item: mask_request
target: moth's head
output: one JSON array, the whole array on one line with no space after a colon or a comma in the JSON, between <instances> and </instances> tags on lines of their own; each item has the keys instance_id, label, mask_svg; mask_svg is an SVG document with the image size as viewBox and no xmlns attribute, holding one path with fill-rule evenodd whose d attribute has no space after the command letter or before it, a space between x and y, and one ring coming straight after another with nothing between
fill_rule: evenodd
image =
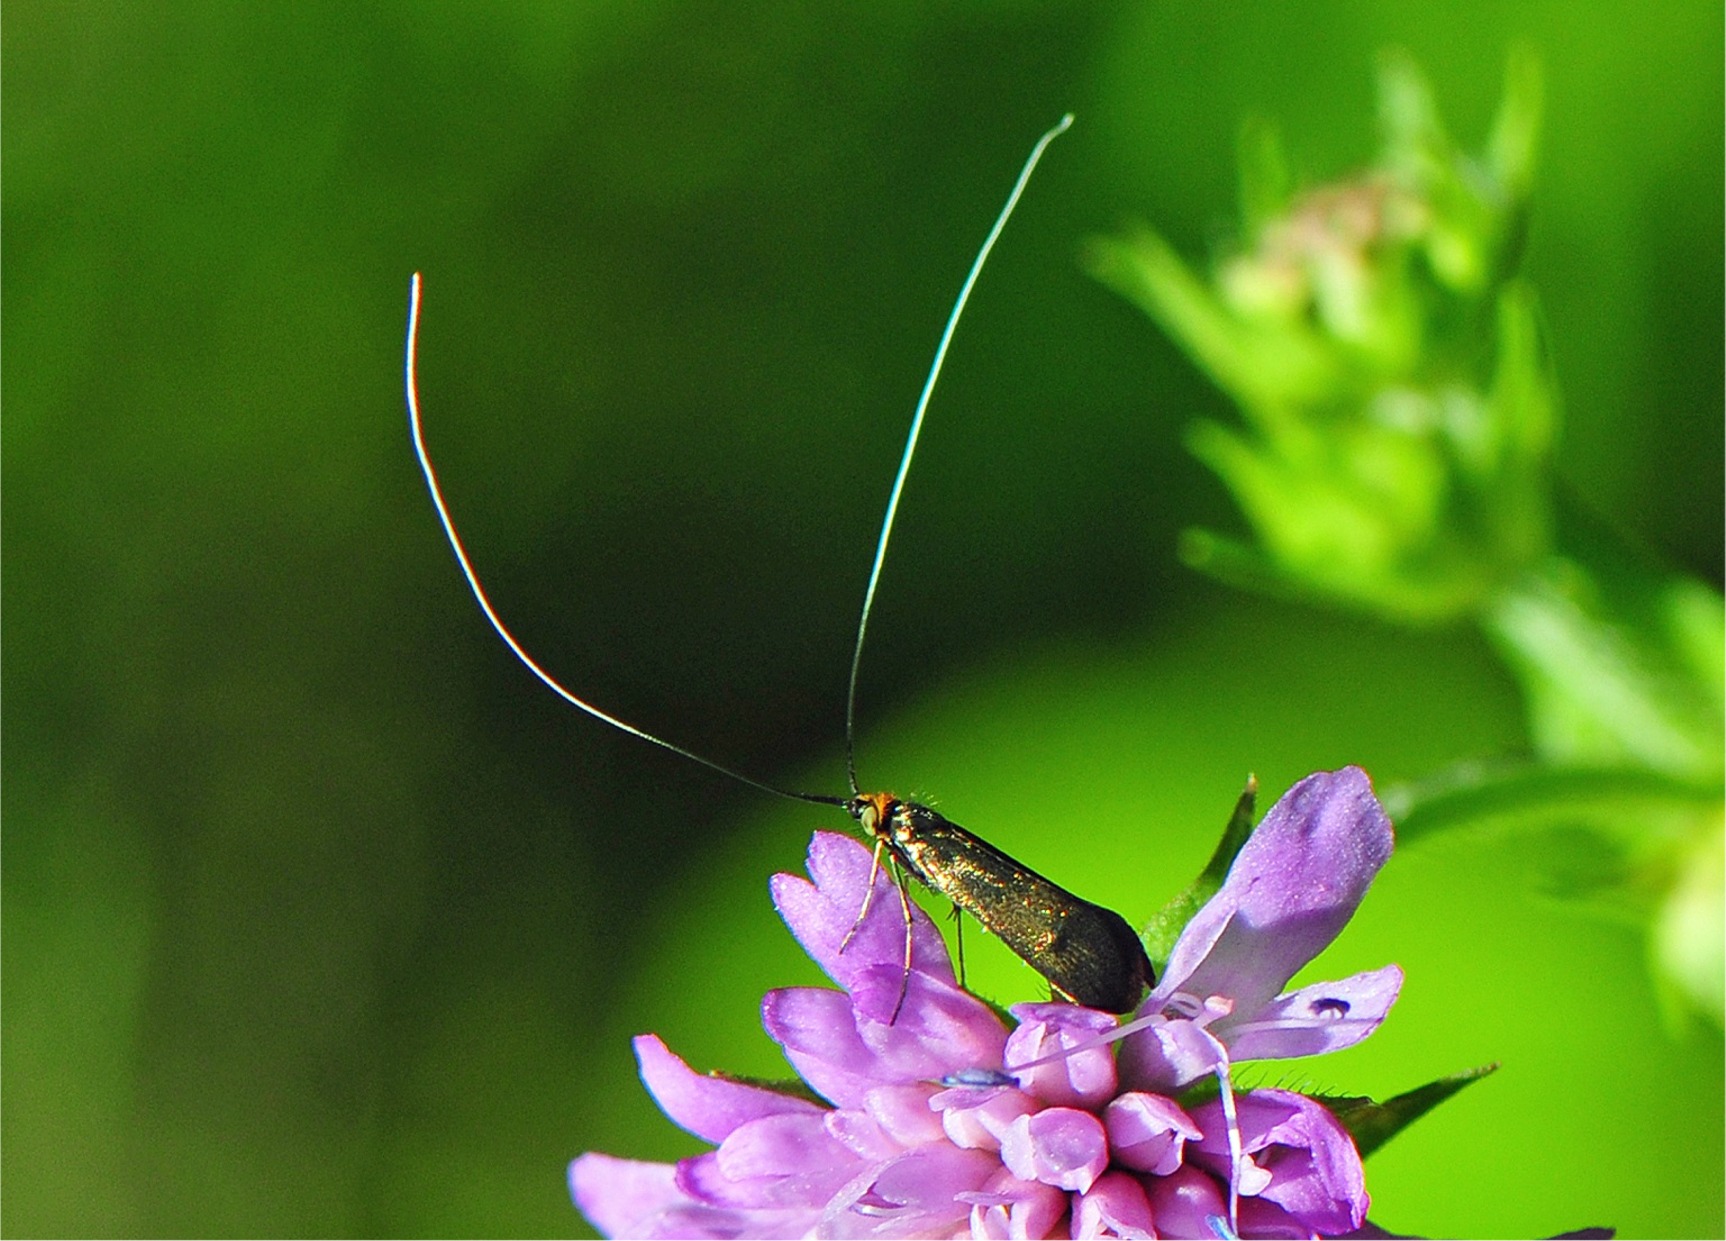
<instances>
[{"instance_id":1,"label":"moth's head","mask_svg":"<svg viewBox=\"0 0 1726 1241\"><path fill-rule=\"evenodd\" d=\"M902 804L894 794L883 792L858 794L845 803L845 808L858 823L866 836L874 838L884 835L890 830L888 826Z\"/></svg>"}]
</instances>

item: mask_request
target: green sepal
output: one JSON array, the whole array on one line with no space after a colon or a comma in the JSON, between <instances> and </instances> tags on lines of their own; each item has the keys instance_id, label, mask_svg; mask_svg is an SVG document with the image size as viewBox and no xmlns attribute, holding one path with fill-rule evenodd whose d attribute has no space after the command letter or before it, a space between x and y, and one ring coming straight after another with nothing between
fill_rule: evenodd
<instances>
[{"instance_id":1,"label":"green sepal","mask_svg":"<svg viewBox=\"0 0 1726 1241\"><path fill-rule=\"evenodd\" d=\"M984 1004L1006 1028L1014 1028L1018 1023L1016 1018L1009 1012L1008 1007L990 998L978 995L967 988L967 992ZM1051 991L1051 999L1055 998Z\"/></svg>"},{"instance_id":2,"label":"green sepal","mask_svg":"<svg viewBox=\"0 0 1726 1241\"><path fill-rule=\"evenodd\" d=\"M1375 1152L1413 1122L1469 1085L1497 1071L1499 1065L1495 1063L1445 1077L1380 1103L1364 1097L1320 1097L1319 1101L1327 1107L1351 1135L1359 1153L1364 1158Z\"/></svg>"},{"instance_id":3,"label":"green sepal","mask_svg":"<svg viewBox=\"0 0 1726 1241\"><path fill-rule=\"evenodd\" d=\"M1176 1093L1174 1100L1180 1108L1189 1113L1201 1106L1219 1098L1221 1094L1220 1085L1215 1075L1207 1073ZM1243 1091L1231 1081L1231 1087L1237 1095Z\"/></svg>"},{"instance_id":4,"label":"green sepal","mask_svg":"<svg viewBox=\"0 0 1726 1241\"><path fill-rule=\"evenodd\" d=\"M1382 1102L1362 1096L1335 1095L1308 1091L1300 1092L1327 1108L1349 1133L1362 1159L1375 1152L1409 1125L1469 1085L1496 1072L1500 1066L1494 1063L1445 1077ZM1184 1110L1190 1111L1219 1097L1220 1087L1214 1075L1205 1075L1177 1094L1176 1101ZM1247 1092L1237 1084L1234 1088L1237 1095Z\"/></svg>"},{"instance_id":5,"label":"green sepal","mask_svg":"<svg viewBox=\"0 0 1726 1241\"><path fill-rule=\"evenodd\" d=\"M811 1086L799 1079L772 1079L733 1074L717 1070L707 1072L707 1077L726 1082L766 1090L788 1097L806 1100L827 1109L833 1109L833 1103L816 1092Z\"/></svg>"},{"instance_id":6,"label":"green sepal","mask_svg":"<svg viewBox=\"0 0 1726 1241\"><path fill-rule=\"evenodd\" d=\"M1148 954L1160 971L1164 967L1181 932L1203 905L1220 889L1237 855L1252 832L1257 790L1256 777L1249 775L1216 848L1197 878L1181 893L1166 904L1146 925L1144 937Z\"/></svg>"}]
</instances>

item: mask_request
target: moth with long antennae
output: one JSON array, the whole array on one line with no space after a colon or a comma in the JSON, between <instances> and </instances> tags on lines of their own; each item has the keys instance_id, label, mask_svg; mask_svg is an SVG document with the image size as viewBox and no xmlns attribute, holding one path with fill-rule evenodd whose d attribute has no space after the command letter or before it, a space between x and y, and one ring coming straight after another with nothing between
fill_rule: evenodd
<instances>
[{"instance_id":1,"label":"moth with long antennae","mask_svg":"<svg viewBox=\"0 0 1726 1241\"><path fill-rule=\"evenodd\" d=\"M418 272L412 277L405 360L406 399L414 448L440 522L464 576L484 616L511 651L545 685L571 705L612 726L757 789L785 798L845 808L875 846L868 893L851 932L863 923L884 857L897 885L906 924L904 975L891 1021L904 1001L911 968L912 926L907 873L969 914L1041 974L1060 998L1118 1014L1132 1009L1156 978L1141 940L1122 916L1077 897L926 806L883 792L864 793L857 779L854 742L858 680L864 641L891 531L928 405L959 319L984 264L1048 144L1072 123L1070 113L1037 141L971 267L948 318L917 406L888 502L861 610L847 691L845 737L849 797L788 791L755 779L627 723L574 694L536 662L505 625L489 599L450 516L424 440L416 377L422 282Z\"/></svg>"}]
</instances>

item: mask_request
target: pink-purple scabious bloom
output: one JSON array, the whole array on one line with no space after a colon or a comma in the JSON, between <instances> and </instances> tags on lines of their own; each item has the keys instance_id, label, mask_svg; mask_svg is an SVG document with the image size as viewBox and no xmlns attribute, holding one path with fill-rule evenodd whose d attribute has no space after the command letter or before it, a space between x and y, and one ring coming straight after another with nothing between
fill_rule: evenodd
<instances>
[{"instance_id":1,"label":"pink-purple scabious bloom","mask_svg":"<svg viewBox=\"0 0 1726 1241\"><path fill-rule=\"evenodd\" d=\"M1363 1225L1368 1200L1356 1146L1335 1116L1314 1100L1283 1090L1231 1091L1226 1068L1237 1060L1311 1054L1358 1042L1380 1023L1401 981L1395 967L1281 994L1286 981L1341 930L1391 849L1391 829L1362 771L1311 775L1280 800L1242 849L1225 884L1180 936L1162 981L1131 1021L1066 1003L1014 1005L1014 1029L957 984L942 938L921 910L913 910L911 974L904 977L905 923L883 874L866 921L841 953L870 881L870 852L850 837L817 832L808 855L810 879L776 875L773 899L798 940L844 990L789 988L767 994L763 1024L806 1083L831 1104L693 1071L652 1035L634 1041L644 1081L670 1119L717 1148L673 1164L642 1163L590 1152L569 1167L574 1202L606 1235L637 1237L1277 1237L1345 1234ZM1210 1075L1221 1087L1199 1103L1185 1088Z\"/></svg>"}]
</instances>

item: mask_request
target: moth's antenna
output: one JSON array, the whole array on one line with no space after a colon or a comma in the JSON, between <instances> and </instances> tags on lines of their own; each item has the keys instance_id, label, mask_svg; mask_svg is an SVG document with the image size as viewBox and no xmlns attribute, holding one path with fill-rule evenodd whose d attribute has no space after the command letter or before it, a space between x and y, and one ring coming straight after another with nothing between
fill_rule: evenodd
<instances>
[{"instance_id":1,"label":"moth's antenna","mask_svg":"<svg viewBox=\"0 0 1726 1241\"><path fill-rule=\"evenodd\" d=\"M450 515L424 441L417 389L416 364L422 281L417 271L410 282L410 301L405 358L405 384L411 434L417 457L440 522L463 574L483 614L510 650L538 679L569 704L610 725L752 787L785 798L827 805L845 805L843 798L789 791L758 781L636 727L600 709L572 693L541 667L515 638L495 610L470 561Z\"/></svg>"},{"instance_id":2,"label":"moth's antenna","mask_svg":"<svg viewBox=\"0 0 1726 1241\"><path fill-rule=\"evenodd\" d=\"M916 407L898 471L890 493L860 615L847 693L845 735L848 780L853 794L861 794L856 774L854 741L858 679L867 626L897 510L931 396L958 321L981 270L1047 146L1070 126L1074 116L1069 112L1038 140L1028 157L1004 205L978 253L949 316Z\"/></svg>"}]
</instances>

